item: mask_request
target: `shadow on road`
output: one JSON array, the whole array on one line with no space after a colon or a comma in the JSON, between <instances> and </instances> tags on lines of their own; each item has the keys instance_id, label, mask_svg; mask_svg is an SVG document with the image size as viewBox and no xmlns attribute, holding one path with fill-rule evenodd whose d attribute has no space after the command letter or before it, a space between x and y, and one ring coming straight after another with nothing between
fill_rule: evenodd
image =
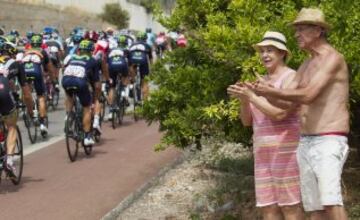
<instances>
[{"instance_id":1,"label":"shadow on road","mask_svg":"<svg viewBox=\"0 0 360 220\"><path fill-rule=\"evenodd\" d=\"M42 182L45 180L43 179L38 179L27 176L23 176L19 185L15 185L9 180L11 179L3 179L1 180L0 189L0 194L5 194L17 192L22 188L26 186L26 184L33 182Z\"/></svg>"}]
</instances>

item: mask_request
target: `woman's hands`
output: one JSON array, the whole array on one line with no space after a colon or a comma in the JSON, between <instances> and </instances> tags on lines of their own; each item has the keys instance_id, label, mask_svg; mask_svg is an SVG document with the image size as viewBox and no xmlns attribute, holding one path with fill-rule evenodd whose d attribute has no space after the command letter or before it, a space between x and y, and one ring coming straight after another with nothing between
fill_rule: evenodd
<instances>
[{"instance_id":1,"label":"woman's hands","mask_svg":"<svg viewBox=\"0 0 360 220\"><path fill-rule=\"evenodd\" d=\"M240 98L241 100L246 101L250 99L251 97L251 96L255 95L254 91L251 89L253 89L253 85L251 83L245 82L246 83L240 82L235 83L237 84L231 85L227 88L227 93L232 97Z\"/></svg>"}]
</instances>

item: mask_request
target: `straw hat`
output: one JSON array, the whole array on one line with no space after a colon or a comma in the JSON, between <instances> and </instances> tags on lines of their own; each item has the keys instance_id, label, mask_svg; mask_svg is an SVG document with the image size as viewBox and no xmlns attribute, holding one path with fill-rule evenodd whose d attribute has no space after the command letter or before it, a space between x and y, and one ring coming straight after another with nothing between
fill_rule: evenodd
<instances>
[{"instance_id":1,"label":"straw hat","mask_svg":"<svg viewBox=\"0 0 360 220\"><path fill-rule=\"evenodd\" d=\"M330 25L325 21L325 17L323 12L319 9L315 8L302 8L294 22L293 21L292 25L305 24L310 24L319 26L324 28L327 30L331 29L330 28Z\"/></svg>"},{"instance_id":2,"label":"straw hat","mask_svg":"<svg viewBox=\"0 0 360 220\"><path fill-rule=\"evenodd\" d=\"M286 40L285 36L281 33L272 31L267 31L264 35L262 41L254 45L253 44L254 49L258 51L259 53L260 47L267 46L273 46L280 50L286 51L287 55L287 60L289 60L291 56L291 53L289 49L287 49L286 44Z\"/></svg>"}]
</instances>

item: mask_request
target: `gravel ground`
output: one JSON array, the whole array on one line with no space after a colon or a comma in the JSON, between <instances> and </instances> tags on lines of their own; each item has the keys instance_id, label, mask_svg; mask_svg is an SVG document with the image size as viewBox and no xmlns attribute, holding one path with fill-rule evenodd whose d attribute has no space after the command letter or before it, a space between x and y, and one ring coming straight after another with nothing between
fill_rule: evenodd
<instances>
[{"instance_id":1,"label":"gravel ground","mask_svg":"<svg viewBox=\"0 0 360 220\"><path fill-rule=\"evenodd\" d=\"M218 162L220 158L239 158L250 155L248 150L243 149L240 145L231 143L219 144L214 144L208 141L203 146L203 150L190 152L184 161L161 177L155 185L148 190L138 199L133 203L118 216L117 220L175 220L198 219L221 219L213 216L220 216L215 213L235 210L239 204L235 204L234 199L229 196L225 197L221 203L216 203L209 198L210 193L217 185L217 180L221 176L234 174L221 172L215 169L209 168L209 163L212 166ZM250 176L251 181L253 176Z\"/></svg>"}]
</instances>

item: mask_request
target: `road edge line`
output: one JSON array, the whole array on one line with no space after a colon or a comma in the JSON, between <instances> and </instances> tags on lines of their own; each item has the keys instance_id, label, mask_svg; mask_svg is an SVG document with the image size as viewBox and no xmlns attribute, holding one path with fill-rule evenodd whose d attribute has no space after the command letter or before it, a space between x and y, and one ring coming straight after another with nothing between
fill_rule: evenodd
<instances>
[{"instance_id":1,"label":"road edge line","mask_svg":"<svg viewBox=\"0 0 360 220\"><path fill-rule=\"evenodd\" d=\"M157 185L158 184L160 179L169 171L175 168L180 165L189 157L190 153L186 151L184 151L181 156L174 161L175 162L170 163L159 171L155 176L145 183L138 189L137 190L126 197L114 208L102 217L101 220L114 220L118 218L122 212L128 208L144 195L149 189Z\"/></svg>"},{"instance_id":2,"label":"road edge line","mask_svg":"<svg viewBox=\"0 0 360 220\"><path fill-rule=\"evenodd\" d=\"M65 139L64 135L59 135L61 136L56 136L52 137L49 139L43 142L38 142L40 143L33 144L29 147L23 149L23 155L26 156L27 156L40 150Z\"/></svg>"}]
</instances>

